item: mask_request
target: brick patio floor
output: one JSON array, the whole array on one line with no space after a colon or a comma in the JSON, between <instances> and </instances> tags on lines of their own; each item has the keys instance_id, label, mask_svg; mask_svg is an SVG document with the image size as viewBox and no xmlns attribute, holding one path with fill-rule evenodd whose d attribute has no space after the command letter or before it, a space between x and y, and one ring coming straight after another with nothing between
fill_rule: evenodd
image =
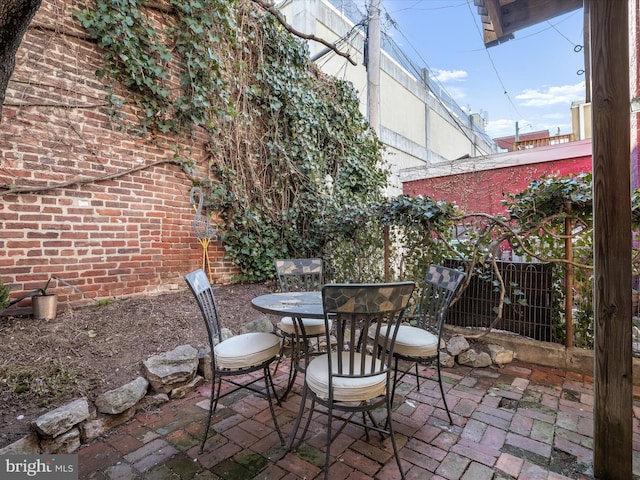
<instances>
[{"instance_id":1,"label":"brick patio floor","mask_svg":"<svg viewBox=\"0 0 640 480\"><path fill-rule=\"evenodd\" d=\"M593 378L567 372L515 362L500 369L458 367L443 370L447 400L455 424L449 425L436 381L423 381L417 393L414 377L406 377L396 392L393 417L398 445L407 479L489 480L516 479L591 479L593 470ZM284 450L274 429L266 400L250 392L240 391L222 399L212 420L212 427L203 454L199 454L199 445L208 409L210 384L206 384L183 399L168 402L156 410L140 413L132 420L78 451L81 479L287 479L323 479L324 439L323 415L316 416L301 447L289 453ZM400 479L388 437L384 441L373 432L367 440L361 428L349 425L331 445L330 479ZM301 386L299 379L288 399L276 411L283 434L288 435L299 406ZM640 479L640 403L634 402L634 479ZM286 368L281 368L275 384L286 384Z\"/></svg>"}]
</instances>

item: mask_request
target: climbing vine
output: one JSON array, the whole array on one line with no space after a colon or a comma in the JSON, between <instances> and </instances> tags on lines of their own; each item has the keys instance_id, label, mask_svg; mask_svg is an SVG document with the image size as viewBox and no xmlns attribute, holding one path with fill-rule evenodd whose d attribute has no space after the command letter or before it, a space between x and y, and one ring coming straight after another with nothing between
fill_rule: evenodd
<instances>
[{"instance_id":1,"label":"climbing vine","mask_svg":"<svg viewBox=\"0 0 640 480\"><path fill-rule=\"evenodd\" d=\"M97 74L109 81L108 94L111 118L125 126L128 113L134 113L139 121L129 123L131 133L144 134L156 131L182 136L191 134L195 127L203 127L209 136L207 165L190 157L183 165L198 175L196 181L207 193L207 207L218 214L224 229L224 244L229 257L241 267L243 280L260 280L273 276L273 258L284 256L318 255L323 246L322 224L316 221L320 213L348 201L363 202L379 198L388 174L381 161L382 143L371 133L360 111L357 96L349 84L323 76L309 61L306 44L289 33L273 15L267 15L249 2L214 0L171 0L151 6L149 0L96 0L96 8L77 11L76 16L105 53L105 66ZM160 30L154 16L171 14L170 26Z\"/></svg>"},{"instance_id":2,"label":"climbing vine","mask_svg":"<svg viewBox=\"0 0 640 480\"><path fill-rule=\"evenodd\" d=\"M129 124L129 133L143 134L153 131L177 134L190 133L196 125L213 131L216 122L214 118L226 110L228 103L222 77L223 63L216 52L223 50L218 46L222 40L229 42L233 37L232 1L169 0L176 22L164 31L159 30L149 7L149 0L97 0L94 8L81 9L74 13L91 36L105 52L105 64L97 73L98 77L107 79L107 98L109 114L116 124L125 125L126 113L131 111L139 121ZM179 70L178 80L172 78L172 64ZM127 89L119 94L115 82L119 82Z\"/></svg>"},{"instance_id":3,"label":"climbing vine","mask_svg":"<svg viewBox=\"0 0 640 480\"><path fill-rule=\"evenodd\" d=\"M231 258L241 266L246 279L257 280L272 277L274 258L320 255L327 240L326 225L322 220L326 212L339 211L352 202L364 204L380 198L382 187L386 185L387 171L381 163L382 143L371 133L359 107L359 101L352 87L344 82L324 76L309 62L307 45L287 32L270 16L259 16L256 23L247 21L243 30L248 41L238 62L243 67L235 77L235 98L239 114L227 134L211 147L210 204L222 217L226 226L225 245Z\"/></svg>"}]
</instances>

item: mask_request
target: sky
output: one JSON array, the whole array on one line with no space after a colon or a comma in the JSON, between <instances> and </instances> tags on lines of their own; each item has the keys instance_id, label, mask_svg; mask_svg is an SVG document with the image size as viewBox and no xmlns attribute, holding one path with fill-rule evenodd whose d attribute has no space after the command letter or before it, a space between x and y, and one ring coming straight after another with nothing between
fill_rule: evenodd
<instances>
[{"instance_id":1,"label":"sky","mask_svg":"<svg viewBox=\"0 0 640 480\"><path fill-rule=\"evenodd\" d=\"M517 122L520 134L548 130L550 135L571 133L571 105L573 101L585 101L585 89L583 34L583 9L577 10L515 33L515 38L497 46L485 49L480 18L473 0L381 0L382 19L381 28L399 45L403 52L422 68L428 68L432 75L466 112L482 114L486 121L486 131L493 138L515 135Z\"/></svg>"}]
</instances>

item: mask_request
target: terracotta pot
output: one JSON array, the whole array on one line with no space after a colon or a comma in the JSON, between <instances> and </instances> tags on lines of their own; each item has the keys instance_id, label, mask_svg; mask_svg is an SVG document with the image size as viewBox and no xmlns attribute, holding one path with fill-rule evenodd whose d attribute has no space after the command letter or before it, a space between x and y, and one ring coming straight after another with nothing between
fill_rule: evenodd
<instances>
[{"instance_id":1,"label":"terracotta pot","mask_svg":"<svg viewBox=\"0 0 640 480\"><path fill-rule=\"evenodd\" d=\"M43 319L55 319L57 314L57 309L58 299L57 295L42 295L40 296L36 296L32 298L33 318L38 320Z\"/></svg>"}]
</instances>

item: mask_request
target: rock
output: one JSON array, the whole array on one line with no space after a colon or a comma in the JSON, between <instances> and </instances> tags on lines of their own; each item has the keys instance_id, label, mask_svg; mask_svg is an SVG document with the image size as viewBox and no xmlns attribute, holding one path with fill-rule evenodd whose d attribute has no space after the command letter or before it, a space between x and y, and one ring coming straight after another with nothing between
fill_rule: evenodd
<instances>
[{"instance_id":1,"label":"rock","mask_svg":"<svg viewBox=\"0 0 640 480\"><path fill-rule=\"evenodd\" d=\"M80 430L82 442L87 443L101 436L117 426L118 426L133 418L136 412L136 407L132 407L118 414L112 415L109 414L100 416L94 419L89 420L83 423Z\"/></svg>"},{"instance_id":2,"label":"rock","mask_svg":"<svg viewBox=\"0 0 640 480\"><path fill-rule=\"evenodd\" d=\"M35 428L41 435L52 437L56 437L66 432L79 423L89 418L89 406L86 399L82 398L44 414L36 419L34 423Z\"/></svg>"},{"instance_id":3,"label":"rock","mask_svg":"<svg viewBox=\"0 0 640 480\"><path fill-rule=\"evenodd\" d=\"M175 388L191 381L197 372L198 362L198 351L190 345L182 345L169 352L153 356L143 362L144 367L146 372L146 376L154 391L158 393L168 393Z\"/></svg>"},{"instance_id":4,"label":"rock","mask_svg":"<svg viewBox=\"0 0 640 480\"><path fill-rule=\"evenodd\" d=\"M493 344L489 344L488 346L490 356L493 363L501 366L512 362L515 356L514 352L506 349L502 346Z\"/></svg>"},{"instance_id":5,"label":"rock","mask_svg":"<svg viewBox=\"0 0 640 480\"><path fill-rule=\"evenodd\" d=\"M95 405L100 413L111 414L118 414L123 412L136 404L139 400L145 396L149 383L144 377L137 377L136 379L123 386L105 393L97 397L95 401Z\"/></svg>"},{"instance_id":6,"label":"rock","mask_svg":"<svg viewBox=\"0 0 640 480\"><path fill-rule=\"evenodd\" d=\"M135 411L142 410L148 410L152 408L165 403L169 401L169 396L166 394L156 394L154 395L148 395L143 398L138 403L134 408Z\"/></svg>"},{"instance_id":7,"label":"rock","mask_svg":"<svg viewBox=\"0 0 640 480\"><path fill-rule=\"evenodd\" d=\"M443 367L447 368L451 368L455 366L455 358L451 355L445 351L441 351L440 354L440 365Z\"/></svg>"},{"instance_id":8,"label":"rock","mask_svg":"<svg viewBox=\"0 0 640 480\"><path fill-rule=\"evenodd\" d=\"M229 329L225 327L222 327L220 331L220 340L215 340L214 345L218 343L234 336L234 333Z\"/></svg>"},{"instance_id":9,"label":"rock","mask_svg":"<svg viewBox=\"0 0 640 480\"><path fill-rule=\"evenodd\" d=\"M209 346L207 346L198 352L198 373L202 375L205 379L210 380L212 379L211 358L210 354L211 350Z\"/></svg>"},{"instance_id":10,"label":"rock","mask_svg":"<svg viewBox=\"0 0 640 480\"><path fill-rule=\"evenodd\" d=\"M266 315L261 317L246 324L240 329L239 333L241 334L255 332L263 332L268 333L273 332L274 328L273 324Z\"/></svg>"},{"instance_id":11,"label":"rock","mask_svg":"<svg viewBox=\"0 0 640 480\"><path fill-rule=\"evenodd\" d=\"M171 399L175 399L184 398L186 394L194 390L205 382L205 380L201 375L196 375L189 383L174 389L171 391L170 396Z\"/></svg>"},{"instance_id":12,"label":"rock","mask_svg":"<svg viewBox=\"0 0 640 480\"><path fill-rule=\"evenodd\" d=\"M81 447L80 437L80 433L78 428L74 428L61 435L53 438L46 439L42 439L41 443L41 447L44 453L67 454L73 453Z\"/></svg>"},{"instance_id":13,"label":"rock","mask_svg":"<svg viewBox=\"0 0 640 480\"><path fill-rule=\"evenodd\" d=\"M0 450L0 455L12 455L19 454L23 455L34 454L40 454L43 452L40 448L38 435L34 433L24 437L21 439L1 449Z\"/></svg>"},{"instance_id":14,"label":"rock","mask_svg":"<svg viewBox=\"0 0 640 480\"><path fill-rule=\"evenodd\" d=\"M463 335L453 335L447 343L447 350L453 357L457 356L461 353L470 348L470 346L466 339Z\"/></svg>"},{"instance_id":15,"label":"rock","mask_svg":"<svg viewBox=\"0 0 640 480\"><path fill-rule=\"evenodd\" d=\"M476 368L481 368L486 367L492 364L491 358L489 354L485 352L477 353L474 349L470 349L461 353L458 357L458 363Z\"/></svg>"}]
</instances>

